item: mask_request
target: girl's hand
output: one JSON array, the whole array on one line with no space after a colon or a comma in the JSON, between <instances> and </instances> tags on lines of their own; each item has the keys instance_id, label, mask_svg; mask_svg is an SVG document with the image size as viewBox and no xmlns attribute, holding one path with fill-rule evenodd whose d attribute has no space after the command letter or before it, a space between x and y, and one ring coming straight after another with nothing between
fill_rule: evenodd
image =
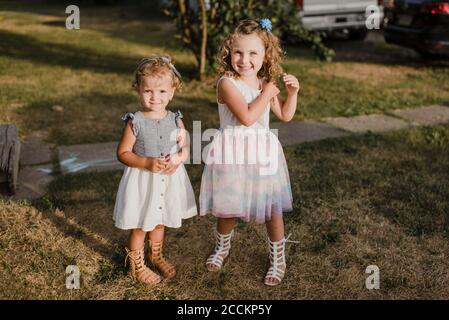
<instances>
[{"instance_id":1,"label":"girl's hand","mask_svg":"<svg viewBox=\"0 0 449 320\"><path fill-rule=\"evenodd\" d=\"M264 83L263 86L262 90L267 94L268 94L270 99L278 95L280 92L279 88L278 88L274 82L266 82L268 83Z\"/></svg>"},{"instance_id":2,"label":"girl's hand","mask_svg":"<svg viewBox=\"0 0 449 320\"><path fill-rule=\"evenodd\" d=\"M287 90L289 96L295 95L299 93L300 87L298 79L294 76L289 74L284 74L283 76L283 80Z\"/></svg>"},{"instance_id":3,"label":"girl's hand","mask_svg":"<svg viewBox=\"0 0 449 320\"><path fill-rule=\"evenodd\" d=\"M176 154L169 156L168 155L165 159L167 160L167 165L166 167L161 173L168 175L170 175L174 173L182 162L183 162L181 157L180 153L176 153Z\"/></svg>"},{"instance_id":4,"label":"girl's hand","mask_svg":"<svg viewBox=\"0 0 449 320\"><path fill-rule=\"evenodd\" d=\"M147 157L146 159L145 168L151 172L156 173L160 172L166 168L167 168L168 164L168 162L166 158L161 158Z\"/></svg>"}]
</instances>

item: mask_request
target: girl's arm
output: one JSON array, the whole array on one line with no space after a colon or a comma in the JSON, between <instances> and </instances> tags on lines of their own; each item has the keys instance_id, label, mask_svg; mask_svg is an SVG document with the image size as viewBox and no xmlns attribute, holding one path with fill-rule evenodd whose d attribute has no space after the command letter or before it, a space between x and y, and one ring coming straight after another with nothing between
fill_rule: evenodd
<instances>
[{"instance_id":1,"label":"girl's arm","mask_svg":"<svg viewBox=\"0 0 449 320\"><path fill-rule=\"evenodd\" d=\"M169 175L175 172L177 168L178 168L180 164L185 162L189 156L190 152L190 149L186 139L186 132L185 127L181 119L178 118L178 124L181 129L179 134L177 138L177 142L180 148L177 154L172 155L168 159L168 165L166 169L161 173Z\"/></svg>"},{"instance_id":2,"label":"girl's arm","mask_svg":"<svg viewBox=\"0 0 449 320\"><path fill-rule=\"evenodd\" d=\"M260 95L252 102L248 104L245 101L242 95L230 80L224 79L218 83L218 101L226 104L231 111L242 124L246 126L250 126L258 120L265 110L265 109L271 98L275 97L279 92L279 90L274 83L269 83L265 84Z\"/></svg>"},{"instance_id":3,"label":"girl's arm","mask_svg":"<svg viewBox=\"0 0 449 320\"><path fill-rule=\"evenodd\" d=\"M127 166L137 168L141 168L146 169L152 172L158 172L164 168L166 161L162 159L149 157L141 157L136 154L132 151L136 138L133 133L131 121L128 121L123 131L122 136L117 148L117 157L119 161Z\"/></svg>"},{"instance_id":4,"label":"girl's arm","mask_svg":"<svg viewBox=\"0 0 449 320\"><path fill-rule=\"evenodd\" d=\"M177 142L180 148L177 155L178 157L177 162L178 160L180 164L186 161L188 157L190 152L190 148L187 142L186 135L186 130L182 120L178 117L178 124L180 128L180 133L177 138Z\"/></svg>"},{"instance_id":5,"label":"girl's arm","mask_svg":"<svg viewBox=\"0 0 449 320\"><path fill-rule=\"evenodd\" d=\"M271 104L271 109L276 116L283 122L287 122L291 121L295 113L297 105L297 96L300 88L298 79L292 75L284 75L283 80L286 86L288 94L287 99L283 102L278 95L274 100L274 103Z\"/></svg>"}]
</instances>

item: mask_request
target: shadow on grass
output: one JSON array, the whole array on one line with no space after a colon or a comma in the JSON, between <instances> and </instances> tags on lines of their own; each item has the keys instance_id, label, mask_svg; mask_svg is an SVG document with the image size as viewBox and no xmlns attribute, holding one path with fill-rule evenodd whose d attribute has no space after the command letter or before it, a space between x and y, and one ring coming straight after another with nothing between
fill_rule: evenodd
<instances>
[{"instance_id":1,"label":"shadow on grass","mask_svg":"<svg viewBox=\"0 0 449 320\"><path fill-rule=\"evenodd\" d=\"M28 60L34 63L39 63L54 66L59 66L68 67L74 69L82 69L99 72L110 72L120 74L131 74L140 58L135 58L118 55L102 55L97 51L64 44L44 43L26 35L8 32L4 30L0 32L1 43L0 41L0 55L12 58Z\"/></svg>"},{"instance_id":2,"label":"shadow on grass","mask_svg":"<svg viewBox=\"0 0 449 320\"><path fill-rule=\"evenodd\" d=\"M35 131L47 131L51 142L59 145L119 141L123 127L121 117L127 112L134 112L140 109L135 93L130 89L128 93L107 94L95 91L80 95L65 95L60 99L43 100L32 103L16 110L16 122L20 130L25 134ZM206 98L195 98L178 95L167 109L174 111L180 110L184 116L183 120L187 130L192 133L193 121L201 121L201 129L219 128L217 105ZM51 108L55 105L63 106L63 110L58 112Z\"/></svg>"},{"instance_id":3,"label":"shadow on grass","mask_svg":"<svg viewBox=\"0 0 449 320\"><path fill-rule=\"evenodd\" d=\"M115 73L121 75L131 75L142 57L125 56L116 54L102 54L100 49L99 51L86 48L81 48L75 45L48 43L37 40L31 36L0 30L0 37L2 40L0 43L0 56L18 59L27 60L34 63L38 63L53 66L58 66L67 67L72 69L85 70L99 72L106 72ZM176 62L176 65L186 81L196 78L196 65L184 62Z\"/></svg>"},{"instance_id":4,"label":"shadow on grass","mask_svg":"<svg viewBox=\"0 0 449 320\"><path fill-rule=\"evenodd\" d=\"M65 96L60 99L38 101L30 104L16 111L16 121L20 128L26 133L38 130L44 130L49 132L49 140L59 145L116 141L120 138L122 127L121 116L127 112L126 105L136 100L130 89L130 94L106 94L94 91L81 95ZM63 111L53 111L51 107L55 105L59 105L63 107Z\"/></svg>"},{"instance_id":5,"label":"shadow on grass","mask_svg":"<svg viewBox=\"0 0 449 320\"><path fill-rule=\"evenodd\" d=\"M86 30L90 30L100 32L108 37L126 41L130 43L164 48L175 52L187 51L188 49L184 48L182 43L179 39L175 38L176 31L174 23L169 19L161 14L157 18L146 17L146 19L136 18L132 15L113 12L111 16L104 16L97 17L94 12L85 12L82 20L83 24L79 29ZM64 30L66 29L65 23L65 19L55 18L55 20L42 22L42 25L57 28ZM120 10L127 11L126 6Z\"/></svg>"},{"instance_id":6,"label":"shadow on grass","mask_svg":"<svg viewBox=\"0 0 449 320\"><path fill-rule=\"evenodd\" d=\"M117 229L112 218L116 194L121 176L123 171L118 171L81 173L62 175L56 178L48 187L48 197L36 200L33 205L44 212L46 217L53 222L58 229L66 235L81 240L88 247L102 255L108 261L100 272L98 281L102 282L123 275L124 269L124 247L127 241L128 231ZM199 195L199 191L202 169L202 165L187 165L186 167L197 199ZM167 231L175 238L183 234L186 230L176 229L171 229ZM57 208L62 210L66 216L62 217L52 213ZM106 240L109 244L99 240L92 235L96 235ZM185 225L192 224L190 220L186 220ZM74 220L75 223L68 222Z\"/></svg>"},{"instance_id":7,"label":"shadow on grass","mask_svg":"<svg viewBox=\"0 0 449 320\"><path fill-rule=\"evenodd\" d=\"M103 173L87 173L63 175L58 178L48 186L49 197L39 199L34 202L33 205L44 212L46 217L62 232L66 235L81 240L88 247L99 253L106 259L123 270L123 263L121 254L119 250L118 244L126 244L126 233L115 228L112 219L112 215L115 198L115 194L122 172L116 171ZM64 212L65 216L62 217L52 213L57 208ZM107 244L92 235L97 235L114 245ZM68 222L71 218L75 223Z\"/></svg>"},{"instance_id":8,"label":"shadow on grass","mask_svg":"<svg viewBox=\"0 0 449 320\"><path fill-rule=\"evenodd\" d=\"M131 1L124 3L120 3L104 6L94 5L88 2L80 4L80 14L81 30L87 30L98 31L103 33L109 37L127 41L136 44L165 48L172 51L181 51L186 50L178 39L174 37L176 33L175 27L173 21L163 13L159 6L158 1ZM65 11L66 4L62 4L55 1L43 1L43 4L37 6L34 2L24 4L8 5L4 3L0 2L0 9L16 12L27 12L39 15L51 15L55 19L41 22L42 25L66 30L66 19L68 15Z\"/></svg>"},{"instance_id":9,"label":"shadow on grass","mask_svg":"<svg viewBox=\"0 0 449 320\"><path fill-rule=\"evenodd\" d=\"M357 234L357 226L351 226L349 219L352 211L380 214L413 236L421 236L427 234L438 234L449 237L449 205L447 201L449 190L447 182L449 178L449 126L434 127L413 129L382 135L371 134L330 140L286 148L293 188L299 183L293 177L301 177L301 190L295 200L307 216L301 220L316 232L316 238L311 250L323 250L326 245L333 243L344 233ZM319 212L324 208L330 208L330 212L340 212L343 216L348 214L348 221L341 220L331 221L317 221L309 212ZM299 159L299 164L293 163L291 159ZM351 206L351 203L358 203L362 207ZM349 223L344 227L340 223Z\"/></svg>"},{"instance_id":10,"label":"shadow on grass","mask_svg":"<svg viewBox=\"0 0 449 320\"><path fill-rule=\"evenodd\" d=\"M152 19L161 17L162 13L159 8L159 0L130 0L124 1L118 0L107 3L100 3L103 1L87 0L80 0L75 3L69 0L32 0L8 1L0 0L0 9L3 11L9 11L29 13L43 15L51 15L65 17L69 15L65 11L66 7L74 4L78 6L82 15L87 12L89 16L98 17L109 17L111 13L116 14L120 17L142 20Z\"/></svg>"}]
</instances>

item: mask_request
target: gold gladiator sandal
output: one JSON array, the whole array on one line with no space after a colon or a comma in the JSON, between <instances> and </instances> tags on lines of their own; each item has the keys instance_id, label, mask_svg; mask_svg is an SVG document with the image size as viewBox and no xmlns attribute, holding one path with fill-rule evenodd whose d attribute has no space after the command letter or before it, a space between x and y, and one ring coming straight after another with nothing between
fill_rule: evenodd
<instances>
[{"instance_id":1,"label":"gold gladiator sandal","mask_svg":"<svg viewBox=\"0 0 449 320\"><path fill-rule=\"evenodd\" d=\"M149 260L153 265L154 267L158 269L161 274L164 278L173 278L176 274L176 270L174 265L166 261L163 255L163 241L157 242L151 242L151 240L148 240L149 244Z\"/></svg>"},{"instance_id":2,"label":"gold gladiator sandal","mask_svg":"<svg viewBox=\"0 0 449 320\"><path fill-rule=\"evenodd\" d=\"M129 257L129 274L131 277L139 282L146 284L158 284L161 280L160 276L155 273L148 268L145 264L144 257L144 246L140 249L136 250L130 250L127 248L125 248L127 253L125 260L125 267Z\"/></svg>"}]
</instances>

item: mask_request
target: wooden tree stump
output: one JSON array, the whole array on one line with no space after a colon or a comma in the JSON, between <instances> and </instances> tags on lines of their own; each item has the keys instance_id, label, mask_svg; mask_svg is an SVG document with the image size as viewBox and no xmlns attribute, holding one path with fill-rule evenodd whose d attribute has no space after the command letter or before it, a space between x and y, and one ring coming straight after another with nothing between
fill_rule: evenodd
<instances>
[{"instance_id":1,"label":"wooden tree stump","mask_svg":"<svg viewBox=\"0 0 449 320\"><path fill-rule=\"evenodd\" d=\"M6 184L9 190L13 195L16 191L19 167L20 149L20 142L19 140L16 126L11 124L0 125L0 184Z\"/></svg>"}]
</instances>

